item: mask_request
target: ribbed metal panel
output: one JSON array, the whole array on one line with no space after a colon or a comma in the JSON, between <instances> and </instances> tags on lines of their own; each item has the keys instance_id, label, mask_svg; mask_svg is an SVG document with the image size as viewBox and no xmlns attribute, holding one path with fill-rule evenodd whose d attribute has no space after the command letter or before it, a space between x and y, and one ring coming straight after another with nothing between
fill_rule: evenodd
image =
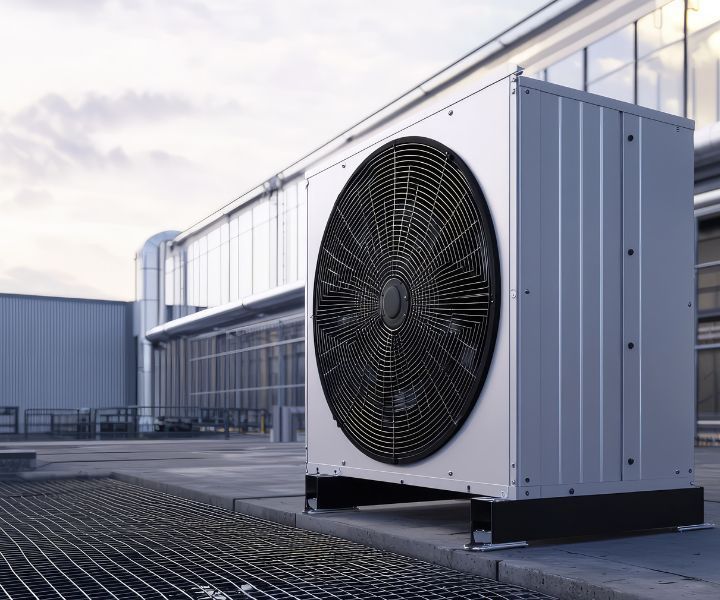
<instances>
[{"instance_id":1,"label":"ribbed metal panel","mask_svg":"<svg viewBox=\"0 0 720 600\"><path fill-rule=\"evenodd\" d=\"M3 294L0 295L0 405L20 406L21 415L26 408L64 408L120 406L135 402L135 361L132 332L132 303Z\"/></svg>"},{"instance_id":2,"label":"ribbed metal panel","mask_svg":"<svg viewBox=\"0 0 720 600\"><path fill-rule=\"evenodd\" d=\"M568 493L571 482L574 492L583 493L577 485L616 482L666 479L684 487L691 463L693 289L692 158L692 129L600 104L601 99L589 96L587 101L562 95L566 90L545 85L547 92L529 86L520 93L520 124L519 239L519 392L522 404L519 440L523 447L519 478L531 486L542 483L544 495Z\"/></svg>"}]
</instances>

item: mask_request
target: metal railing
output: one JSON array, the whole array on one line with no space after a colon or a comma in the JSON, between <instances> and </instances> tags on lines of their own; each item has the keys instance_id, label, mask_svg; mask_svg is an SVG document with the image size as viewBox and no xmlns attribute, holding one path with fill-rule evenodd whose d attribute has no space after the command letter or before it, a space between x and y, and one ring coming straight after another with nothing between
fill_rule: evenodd
<instances>
[{"instance_id":1,"label":"metal railing","mask_svg":"<svg viewBox=\"0 0 720 600\"><path fill-rule=\"evenodd\" d=\"M272 426L272 413L264 409L246 408L194 406L157 406L153 407L122 406L91 409L66 409L34 408L24 410L24 438L35 437L90 439L118 438L123 439L186 437L223 434L227 438L232 434L267 433Z\"/></svg>"},{"instance_id":2,"label":"metal railing","mask_svg":"<svg viewBox=\"0 0 720 600\"><path fill-rule=\"evenodd\" d=\"M92 409L81 409L33 408L24 410L24 432L26 440L31 435L39 434L54 437L69 437L77 439L88 439L92 437Z\"/></svg>"},{"instance_id":3,"label":"metal railing","mask_svg":"<svg viewBox=\"0 0 720 600\"><path fill-rule=\"evenodd\" d=\"M17 435L19 432L19 406L0 406L0 435Z\"/></svg>"},{"instance_id":4,"label":"metal railing","mask_svg":"<svg viewBox=\"0 0 720 600\"><path fill-rule=\"evenodd\" d=\"M16 406L0 406L0 435L17 435L20 430L20 409Z\"/></svg>"}]
</instances>

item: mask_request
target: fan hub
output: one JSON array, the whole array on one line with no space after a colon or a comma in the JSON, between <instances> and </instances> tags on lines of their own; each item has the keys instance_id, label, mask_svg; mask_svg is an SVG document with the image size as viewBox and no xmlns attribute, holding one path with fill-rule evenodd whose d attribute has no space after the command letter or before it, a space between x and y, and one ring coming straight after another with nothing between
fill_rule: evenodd
<instances>
[{"instance_id":1,"label":"fan hub","mask_svg":"<svg viewBox=\"0 0 720 600\"><path fill-rule=\"evenodd\" d=\"M384 323L392 329L396 329L400 327L405 320L409 307L409 294L406 286L399 278L391 278L384 284L380 297L380 310L382 317Z\"/></svg>"}]
</instances>

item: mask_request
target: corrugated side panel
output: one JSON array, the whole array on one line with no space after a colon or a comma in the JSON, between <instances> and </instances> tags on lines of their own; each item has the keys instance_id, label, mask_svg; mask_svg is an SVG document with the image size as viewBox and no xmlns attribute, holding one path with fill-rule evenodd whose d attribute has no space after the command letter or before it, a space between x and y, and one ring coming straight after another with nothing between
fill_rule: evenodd
<instances>
[{"instance_id":1,"label":"corrugated side panel","mask_svg":"<svg viewBox=\"0 0 720 600\"><path fill-rule=\"evenodd\" d=\"M122 406L135 401L134 357L132 330L132 304L126 303L0 294L0 405L20 406L21 412L28 408L66 408Z\"/></svg>"},{"instance_id":2,"label":"corrugated side panel","mask_svg":"<svg viewBox=\"0 0 720 600\"><path fill-rule=\"evenodd\" d=\"M521 95L520 127L519 234L519 392L525 408L520 417L521 462L518 466L520 483L529 487L533 497L540 494L533 486L583 482L620 481L621 475L622 386L621 381L622 312L622 207L620 150L621 114L617 111L534 90Z\"/></svg>"},{"instance_id":3,"label":"corrugated side panel","mask_svg":"<svg viewBox=\"0 0 720 600\"><path fill-rule=\"evenodd\" d=\"M519 498L630 489L641 480L667 479L687 477L691 458L692 362L692 228L691 163L691 130L535 89L520 90L518 153L519 160L518 331L518 486L524 486Z\"/></svg>"}]
</instances>

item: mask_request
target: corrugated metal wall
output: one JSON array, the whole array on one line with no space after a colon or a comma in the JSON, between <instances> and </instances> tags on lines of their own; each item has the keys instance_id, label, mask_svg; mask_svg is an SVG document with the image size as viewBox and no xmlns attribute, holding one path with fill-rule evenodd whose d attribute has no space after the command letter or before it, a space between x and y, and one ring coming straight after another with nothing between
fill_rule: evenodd
<instances>
[{"instance_id":1,"label":"corrugated metal wall","mask_svg":"<svg viewBox=\"0 0 720 600\"><path fill-rule=\"evenodd\" d=\"M21 414L26 408L66 408L122 406L135 403L135 354L132 331L132 303L5 294L0 294L0 406L19 406Z\"/></svg>"},{"instance_id":2,"label":"corrugated metal wall","mask_svg":"<svg viewBox=\"0 0 720 600\"><path fill-rule=\"evenodd\" d=\"M519 401L522 405L520 441L527 449L519 466L521 479L547 484L546 495L567 493L566 484L687 478L692 462L693 402L693 298L692 129L561 95L565 90L540 83L548 92L528 88L520 96L520 154L519 207L520 233L518 294L519 360Z\"/></svg>"}]
</instances>

